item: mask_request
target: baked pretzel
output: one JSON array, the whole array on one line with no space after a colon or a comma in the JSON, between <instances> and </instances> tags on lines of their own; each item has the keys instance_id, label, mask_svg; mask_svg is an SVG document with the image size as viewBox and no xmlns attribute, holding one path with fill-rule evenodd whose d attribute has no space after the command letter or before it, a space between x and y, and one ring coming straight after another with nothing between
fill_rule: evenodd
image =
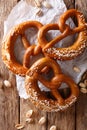
<instances>
[{"instance_id":1,"label":"baked pretzel","mask_svg":"<svg viewBox=\"0 0 87 130\"><path fill-rule=\"evenodd\" d=\"M30 68L30 58L31 56L35 56L39 54L41 54L40 58L43 57L42 50L40 46L38 45L31 45L30 48L29 46L25 52L23 59L23 67L26 68ZM43 74L43 72L47 73L49 70L49 68L45 66L41 71Z\"/></svg>"},{"instance_id":2,"label":"baked pretzel","mask_svg":"<svg viewBox=\"0 0 87 130\"><path fill-rule=\"evenodd\" d=\"M17 60L14 54L14 45L16 40L18 36L21 36L22 42L26 50L27 49L32 48L34 47L33 51L36 52L32 54L39 54L41 51L41 49L39 45L35 46L37 45L33 45L31 46L25 35L25 30L32 27L37 28L38 30L43 26L40 22L36 21L26 21L28 22L24 22L18 25L17 25L13 28L12 29L3 41L2 48L2 58L7 67L16 74L18 74L22 76L24 76L26 73L28 69L26 65L25 65L25 61L23 58L23 63L24 65L20 64ZM26 57L26 54L25 55L24 57ZM26 53L28 52L24 52ZM29 57L29 54L28 55Z\"/></svg>"},{"instance_id":3,"label":"baked pretzel","mask_svg":"<svg viewBox=\"0 0 87 130\"><path fill-rule=\"evenodd\" d=\"M35 106L41 109L42 110L50 112L51 111L58 111L63 110L67 108L75 102L79 94L79 90L77 86L71 78L63 74L62 73L59 65L53 60L49 58L45 57L46 58L42 58L35 62L27 72L26 74L25 85L26 91L29 96L30 101L35 104ZM65 99L60 95L59 90L58 90L62 82L64 82L69 85L69 87L71 91L70 96ZM50 67L53 71L53 77L50 79L49 80L45 79L41 73L41 70L46 66ZM49 99L46 95L46 93L44 94L40 89L38 85L38 81L39 81L49 89L50 89L50 93L52 94L52 99L50 96Z\"/></svg>"},{"instance_id":4,"label":"baked pretzel","mask_svg":"<svg viewBox=\"0 0 87 130\"><path fill-rule=\"evenodd\" d=\"M79 12L74 9L72 9L67 11L63 14L62 14L59 20L59 24L48 24L44 26L39 30L38 37L39 44L40 44L42 48L44 53L50 57L55 58L53 59L65 60L69 60L74 58L83 52L87 45L87 25L83 16L82 13ZM65 48L58 48L54 47L55 44L61 40L69 35L73 34L77 33L78 33L78 36L76 40L73 44L73 45L70 46ZM58 36L52 40L48 42L46 38L46 33L50 30L60 30L62 33ZM72 16L76 16L78 24L78 27L77 27L73 29L72 29L65 23L67 19L71 17Z\"/></svg>"}]
</instances>

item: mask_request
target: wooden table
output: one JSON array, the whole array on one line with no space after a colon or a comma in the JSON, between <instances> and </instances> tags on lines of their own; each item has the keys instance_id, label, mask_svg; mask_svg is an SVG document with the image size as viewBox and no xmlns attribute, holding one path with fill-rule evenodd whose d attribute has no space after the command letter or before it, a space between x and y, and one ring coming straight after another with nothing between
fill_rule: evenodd
<instances>
[{"instance_id":1,"label":"wooden table","mask_svg":"<svg viewBox=\"0 0 87 130\"><path fill-rule=\"evenodd\" d=\"M34 117L34 123L32 124L27 124L25 128L22 130L49 130L49 129L51 125L55 125L57 126L57 130L87 130L87 95L85 94L80 94L80 96L78 102L67 110L68 111L62 112L52 113L48 113L39 111L33 107L33 106L28 100L20 99L17 92L16 87L16 82L15 75L9 71L8 71L6 67L3 63L1 59L1 50L0 52L0 130L16 130L15 125L15 124L20 123L22 123L23 124L25 120L25 116L26 112L30 109L33 109L35 112L33 119ZM4 21L7 17L13 7L14 6L16 5L18 1L16 0L0 0L0 50L1 48L1 42L3 35L3 27ZM65 0L65 3L68 9L70 8L74 8L78 9L83 12L84 15L87 21L87 0ZM8 79L11 82L12 86L11 88L7 88L4 86L3 85L3 81L4 79ZM42 126L38 125L38 120L43 116L47 117L46 118L46 123L43 125Z\"/></svg>"}]
</instances>

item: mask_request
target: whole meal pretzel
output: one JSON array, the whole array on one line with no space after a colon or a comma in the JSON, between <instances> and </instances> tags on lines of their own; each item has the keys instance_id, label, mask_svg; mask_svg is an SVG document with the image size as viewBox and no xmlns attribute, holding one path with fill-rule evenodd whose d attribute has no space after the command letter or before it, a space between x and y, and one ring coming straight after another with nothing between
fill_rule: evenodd
<instances>
[{"instance_id":1,"label":"whole meal pretzel","mask_svg":"<svg viewBox=\"0 0 87 130\"><path fill-rule=\"evenodd\" d=\"M35 106L45 111L49 111L47 112L54 111L58 111L63 110L67 108L73 104L76 100L79 94L79 90L77 86L72 79L68 76L64 75L61 71L60 66L53 60L47 57L43 58L42 58L36 61L30 68L27 72L26 74L25 85L26 91L29 96L29 98L31 101L31 102L35 104ZM62 83L64 83L64 82L69 86L70 90L71 91L69 96L68 97L64 99L59 92L59 89ZM45 66L47 66L51 68L53 72L53 75L51 79L45 79L42 74L41 71ZM52 96L52 98L46 96L46 92L41 91L38 84L38 80L39 81L49 89Z\"/></svg>"},{"instance_id":2,"label":"whole meal pretzel","mask_svg":"<svg viewBox=\"0 0 87 130\"><path fill-rule=\"evenodd\" d=\"M17 25L14 27L12 29L3 41L2 48L2 58L7 67L16 74L18 74L22 76L24 76L26 73L28 69L27 67L29 67L29 59L31 55L36 55L40 53L41 53L41 48L38 44L36 45L30 45L30 44L25 35L25 30L32 27L35 28L39 29L38 30L43 26L40 22L36 21L26 21L28 22L24 22L18 25ZM24 46L26 50L24 56L23 61L23 65L18 62L14 54L14 48L15 42L19 35L20 37L21 35L22 43ZM26 63L26 55L28 54L27 58L28 63ZM31 53L30 51L31 49Z\"/></svg>"},{"instance_id":3,"label":"whole meal pretzel","mask_svg":"<svg viewBox=\"0 0 87 130\"><path fill-rule=\"evenodd\" d=\"M46 55L55 59L64 60L69 60L74 58L83 52L84 50L87 46L87 25L83 16L82 13L81 13L74 9L72 9L67 11L63 14L62 14L59 20L59 24L48 24L43 26L39 31L38 35L38 39L39 43L42 48L43 51ZM69 35L73 34L77 33L78 33L78 36L76 40L73 44L68 47L62 48L56 48L54 45L61 40ZM52 40L51 41L47 41L46 37L46 33L51 30L60 30L62 33L58 36ZM66 20L71 17L74 16L75 16L77 20L78 24L78 27L76 27L73 29L72 29L66 24Z\"/></svg>"}]
</instances>

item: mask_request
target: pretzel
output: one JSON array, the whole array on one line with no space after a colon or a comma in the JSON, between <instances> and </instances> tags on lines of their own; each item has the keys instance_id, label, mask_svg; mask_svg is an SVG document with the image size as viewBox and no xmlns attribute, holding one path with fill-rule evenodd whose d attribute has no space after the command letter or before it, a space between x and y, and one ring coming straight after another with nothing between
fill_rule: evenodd
<instances>
[{"instance_id":1,"label":"pretzel","mask_svg":"<svg viewBox=\"0 0 87 130\"><path fill-rule=\"evenodd\" d=\"M42 50L40 46L39 45L35 46L37 45L30 45L32 46L28 47L24 55L23 60L23 67L26 68L30 68L30 56L35 56L39 54L42 54L43 56L42 51ZM45 66L41 71L43 74L43 72L47 73L49 70L49 68ZM42 57L42 56L41 55L41 57Z\"/></svg>"},{"instance_id":2,"label":"pretzel","mask_svg":"<svg viewBox=\"0 0 87 130\"><path fill-rule=\"evenodd\" d=\"M53 60L47 57L43 58L42 58L35 62L27 72L26 75L25 81L25 85L26 91L29 96L29 100L34 104L36 104L34 105L42 110L50 112L53 111L62 111L64 110L73 104L76 100L79 94L79 90L77 86L71 78L63 74L62 73L59 65ZM64 82L69 85L69 87L71 91L70 96L65 99L60 95L59 90L58 90L61 85L62 82ZM52 78L48 80L43 77L41 73L41 70L46 66L50 67L53 71L53 75L54 74ZM53 98L49 98L46 96L46 92L42 92L39 87L38 85L38 81L39 81L49 89L50 89L50 93L52 94Z\"/></svg>"},{"instance_id":3,"label":"pretzel","mask_svg":"<svg viewBox=\"0 0 87 130\"><path fill-rule=\"evenodd\" d=\"M28 47L24 55L23 60L23 66L29 68L30 66L29 67L30 60L29 62L30 59L31 54L32 55L36 55L40 53L41 53L41 47L40 46L32 45L29 47Z\"/></svg>"},{"instance_id":4,"label":"pretzel","mask_svg":"<svg viewBox=\"0 0 87 130\"><path fill-rule=\"evenodd\" d=\"M41 51L41 49L39 45L36 46L37 45L33 45L32 47L30 44L25 35L25 30L32 27L37 28L38 30L43 26L40 22L36 21L26 21L28 22L24 22L18 25L17 25L14 27L12 29L3 41L2 48L2 58L7 67L16 74L18 74L22 76L26 76L25 75L28 69L26 65L25 66L25 61L23 57L23 59L24 65L20 64L17 60L14 54L14 45L16 40L18 36L21 36L22 42L23 46L24 44L25 49L26 49L30 50L28 49L33 47L34 46L36 47L34 47L33 52L35 48L36 52L34 53L35 55L40 53ZM27 53L26 51L25 53ZM25 55L24 57L26 57ZM28 55L29 57L29 54Z\"/></svg>"},{"instance_id":5,"label":"pretzel","mask_svg":"<svg viewBox=\"0 0 87 130\"><path fill-rule=\"evenodd\" d=\"M74 9L72 9L67 11L63 14L62 14L59 20L59 24L48 24L44 26L39 30L38 37L39 44L40 44L42 48L44 53L48 56L55 59L64 60L68 60L73 59L77 56L81 54L83 52L87 45L87 23L86 25L85 20L82 14ZM77 33L78 33L78 36L76 40L73 44L73 45L70 46L65 48L58 48L54 47L55 44L61 40L69 35L73 34ZM52 40L48 42L46 38L46 33L50 30L60 30L62 33L58 36ZM77 27L73 29L72 29L65 23L68 18L72 16L76 16L78 24L78 27Z\"/></svg>"}]
</instances>

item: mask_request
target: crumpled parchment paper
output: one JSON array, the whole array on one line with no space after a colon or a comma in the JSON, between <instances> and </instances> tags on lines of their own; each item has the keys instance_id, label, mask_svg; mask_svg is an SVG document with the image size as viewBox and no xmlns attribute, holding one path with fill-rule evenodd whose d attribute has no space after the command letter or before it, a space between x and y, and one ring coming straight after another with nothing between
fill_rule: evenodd
<instances>
[{"instance_id":1,"label":"crumpled parchment paper","mask_svg":"<svg viewBox=\"0 0 87 130\"><path fill-rule=\"evenodd\" d=\"M30 1L28 0L28 3L26 3L26 1L21 0L12 10L9 15L7 19L4 23L4 36L6 36L6 35L13 26L22 22L29 20L35 20L39 21L43 24L51 23L55 23L59 21L58 20L61 14L67 10L65 5L63 1L64 0L48 0L52 7L51 9L46 8L42 6L43 16L40 17L36 15L36 13L38 9L34 6L32 6L31 0ZM84 53L80 56L78 57L73 60L67 61L58 61L64 73L71 76L74 80L77 84L78 83L81 77L81 76L87 68L87 48ZM28 98L28 94L27 96L24 86L24 79L26 78L16 75L17 87L19 94L21 98ZM23 56L25 50L24 50L22 45L21 42L20 37L18 40L17 38L15 50L16 50L16 56L21 63ZM59 42L57 46L62 47L66 46L73 43L74 36L70 36L66 38ZM27 36L31 42L32 43L36 42L36 35L34 35L34 30L28 30L27 29L26 34ZM56 36L61 32L57 31L50 31L52 32L48 35L51 37L51 36L54 37ZM78 66L81 71L82 72L78 73L73 70L73 66ZM67 22L71 27L76 27L70 18ZM49 91L40 83L39 82L39 86L41 89L42 90ZM30 38L30 35L28 34L31 34L32 38ZM28 32L30 31L30 33ZM63 87L65 87L64 85ZM33 35L35 36L32 36Z\"/></svg>"}]
</instances>

